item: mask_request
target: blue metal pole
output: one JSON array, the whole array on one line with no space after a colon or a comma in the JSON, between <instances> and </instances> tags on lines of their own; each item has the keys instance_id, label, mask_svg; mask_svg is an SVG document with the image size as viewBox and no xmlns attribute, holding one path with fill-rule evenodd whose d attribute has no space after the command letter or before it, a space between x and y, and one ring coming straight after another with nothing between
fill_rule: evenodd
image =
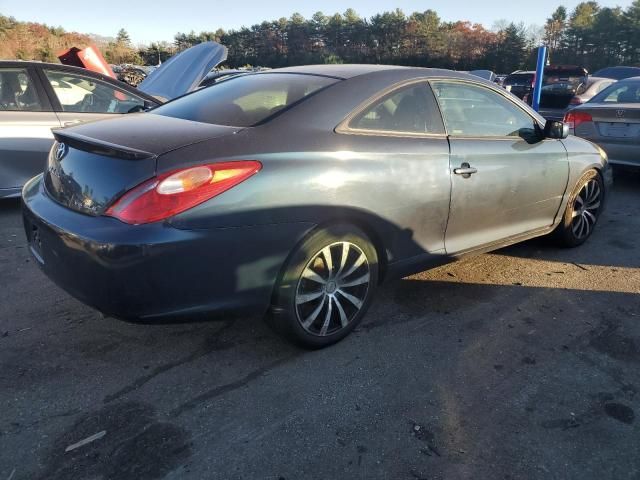
<instances>
[{"instance_id":1,"label":"blue metal pole","mask_svg":"<svg viewBox=\"0 0 640 480\"><path fill-rule=\"evenodd\" d=\"M535 111L539 111L542 84L547 55L547 46L541 46L538 50L538 54L535 80L533 94L532 106Z\"/></svg>"}]
</instances>

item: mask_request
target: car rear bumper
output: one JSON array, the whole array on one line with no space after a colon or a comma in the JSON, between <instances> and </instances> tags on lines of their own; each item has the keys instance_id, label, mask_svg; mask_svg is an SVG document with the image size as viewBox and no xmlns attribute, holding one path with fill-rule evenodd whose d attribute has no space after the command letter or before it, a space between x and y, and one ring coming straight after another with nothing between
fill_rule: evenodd
<instances>
[{"instance_id":1,"label":"car rear bumper","mask_svg":"<svg viewBox=\"0 0 640 480\"><path fill-rule=\"evenodd\" d=\"M291 250L314 225L307 223L281 224L199 230L183 230L161 223L133 226L108 217L91 217L68 209L51 200L43 189L40 176L30 181L23 190L23 219L30 250L45 274L74 297L108 315L126 319L146 319L193 315L201 313L242 310L267 311L278 273Z\"/></svg>"}]
</instances>

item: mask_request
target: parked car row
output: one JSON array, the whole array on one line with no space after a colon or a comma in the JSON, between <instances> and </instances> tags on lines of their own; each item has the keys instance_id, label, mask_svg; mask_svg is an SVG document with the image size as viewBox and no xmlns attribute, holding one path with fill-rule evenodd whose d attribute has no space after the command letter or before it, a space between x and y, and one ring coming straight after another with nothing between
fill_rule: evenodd
<instances>
[{"instance_id":1,"label":"parked car row","mask_svg":"<svg viewBox=\"0 0 640 480\"><path fill-rule=\"evenodd\" d=\"M608 155L611 163L632 166L640 166L640 67L619 66L601 69L591 76L584 68L571 66L554 66L546 68L541 91L539 114L550 120L562 120L569 125L571 133L597 143ZM535 78L535 71L516 71L506 77L503 82L504 88L531 105Z\"/></svg>"},{"instance_id":2,"label":"parked car row","mask_svg":"<svg viewBox=\"0 0 640 480\"><path fill-rule=\"evenodd\" d=\"M227 48L214 42L206 42L191 48L173 57L152 72L135 88L112 77L83 68L69 65L23 61L0 61L0 198L18 196L26 181L44 170L47 156L54 141L51 129L63 127L85 122L110 118L115 115L131 113L149 109L215 81L206 77L209 72L226 59Z\"/></svg>"}]
</instances>

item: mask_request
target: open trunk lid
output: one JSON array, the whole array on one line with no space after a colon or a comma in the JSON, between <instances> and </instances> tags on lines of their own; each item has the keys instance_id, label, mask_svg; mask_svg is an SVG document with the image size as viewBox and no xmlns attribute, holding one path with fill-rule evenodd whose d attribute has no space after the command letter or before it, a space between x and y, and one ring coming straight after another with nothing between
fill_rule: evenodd
<instances>
[{"instance_id":1,"label":"open trunk lid","mask_svg":"<svg viewBox=\"0 0 640 480\"><path fill-rule=\"evenodd\" d=\"M581 67L568 65L569 66L550 66L545 69L540 101L540 107L548 109L566 109L574 96L582 94L586 89L588 82L588 74L587 70Z\"/></svg>"},{"instance_id":2,"label":"open trunk lid","mask_svg":"<svg viewBox=\"0 0 640 480\"><path fill-rule=\"evenodd\" d=\"M200 83L212 69L226 60L228 51L226 47L218 43L211 41L196 45L173 56L155 70L138 85L138 89L163 101L168 101L196 89Z\"/></svg>"},{"instance_id":3,"label":"open trunk lid","mask_svg":"<svg viewBox=\"0 0 640 480\"><path fill-rule=\"evenodd\" d=\"M85 124L65 129L54 130L55 143L49 155L48 164L44 177L45 188L51 198L69 208L86 214L95 216L103 214L110 205L127 191L157 174L157 156L184 146L235 133L238 128L207 124L149 114L135 114L117 119Z\"/></svg>"}]
</instances>

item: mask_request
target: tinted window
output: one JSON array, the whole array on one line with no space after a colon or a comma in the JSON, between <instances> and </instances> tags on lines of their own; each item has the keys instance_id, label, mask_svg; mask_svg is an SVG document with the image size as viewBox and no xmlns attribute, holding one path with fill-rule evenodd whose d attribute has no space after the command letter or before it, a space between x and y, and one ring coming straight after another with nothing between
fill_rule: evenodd
<instances>
[{"instance_id":1,"label":"tinted window","mask_svg":"<svg viewBox=\"0 0 640 480\"><path fill-rule=\"evenodd\" d=\"M535 132L534 119L523 110L505 97L487 88L470 84L457 82L436 81L432 83L433 90L440 105L445 124L449 135L454 136L493 137L518 136L532 136Z\"/></svg>"},{"instance_id":2,"label":"tinted window","mask_svg":"<svg viewBox=\"0 0 640 480\"><path fill-rule=\"evenodd\" d=\"M599 70L593 74L593 76L600 77L610 78L618 80L636 76L640 75L640 68L634 67L610 67Z\"/></svg>"},{"instance_id":3,"label":"tinted window","mask_svg":"<svg viewBox=\"0 0 640 480\"><path fill-rule=\"evenodd\" d=\"M61 105L63 111L68 112L93 113L126 113L137 108L144 107L144 100L117 88L105 82L89 77L58 71L45 70L46 76Z\"/></svg>"},{"instance_id":4,"label":"tinted window","mask_svg":"<svg viewBox=\"0 0 640 480\"><path fill-rule=\"evenodd\" d=\"M610 86L591 99L591 102L596 103L640 103L640 82L628 81L617 83Z\"/></svg>"},{"instance_id":5,"label":"tinted window","mask_svg":"<svg viewBox=\"0 0 640 480\"><path fill-rule=\"evenodd\" d=\"M156 109L151 113L200 122L231 126L247 127L260 123L276 113L290 106L323 88L336 83L336 79L311 75L297 74L283 74L270 73L266 74L243 75L229 79L179 98Z\"/></svg>"},{"instance_id":6,"label":"tinted window","mask_svg":"<svg viewBox=\"0 0 640 480\"><path fill-rule=\"evenodd\" d=\"M26 69L11 68L0 69L0 110L11 111L41 111L42 107L39 98L32 80Z\"/></svg>"},{"instance_id":7,"label":"tinted window","mask_svg":"<svg viewBox=\"0 0 640 480\"><path fill-rule=\"evenodd\" d=\"M534 74L509 74L506 78L503 85L524 86L529 86L530 88L532 82L534 78Z\"/></svg>"},{"instance_id":8,"label":"tinted window","mask_svg":"<svg viewBox=\"0 0 640 480\"><path fill-rule=\"evenodd\" d=\"M439 114L432 94L426 82L421 84L404 87L391 93L375 103L356 116L349 124L349 128L363 130L415 133L443 133L442 125L439 119Z\"/></svg>"}]
</instances>

